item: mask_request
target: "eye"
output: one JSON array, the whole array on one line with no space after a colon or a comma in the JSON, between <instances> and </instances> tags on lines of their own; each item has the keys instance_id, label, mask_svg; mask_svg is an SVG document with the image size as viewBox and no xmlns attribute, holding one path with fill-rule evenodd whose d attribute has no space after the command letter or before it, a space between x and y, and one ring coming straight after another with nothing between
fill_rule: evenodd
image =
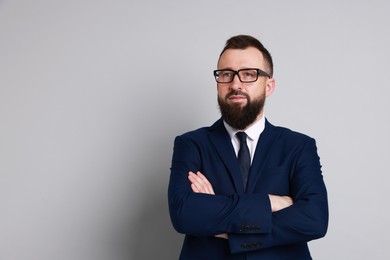
<instances>
[{"instance_id":1,"label":"eye","mask_svg":"<svg viewBox=\"0 0 390 260\"><path fill-rule=\"evenodd\" d=\"M244 70L240 71L240 76L242 80L249 81L255 80L257 76L257 72L256 70L252 70L248 69L250 70Z\"/></svg>"},{"instance_id":2,"label":"eye","mask_svg":"<svg viewBox=\"0 0 390 260\"><path fill-rule=\"evenodd\" d=\"M233 75L234 74L230 71L220 71L220 73L218 75L219 77L224 78L231 78Z\"/></svg>"}]
</instances>

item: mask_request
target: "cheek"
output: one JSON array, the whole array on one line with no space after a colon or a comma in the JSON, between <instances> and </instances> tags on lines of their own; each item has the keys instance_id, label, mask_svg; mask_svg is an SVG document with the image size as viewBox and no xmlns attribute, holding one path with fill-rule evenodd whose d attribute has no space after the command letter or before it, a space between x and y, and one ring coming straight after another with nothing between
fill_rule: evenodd
<instances>
[{"instance_id":1,"label":"cheek","mask_svg":"<svg viewBox=\"0 0 390 260\"><path fill-rule=\"evenodd\" d=\"M248 93L251 97L252 99L255 98L257 99L265 95L265 90L260 88L259 88L254 91L250 91L252 92Z\"/></svg>"},{"instance_id":2,"label":"cheek","mask_svg":"<svg viewBox=\"0 0 390 260\"><path fill-rule=\"evenodd\" d=\"M217 93L219 97L225 97L228 92L228 88L221 87L217 87Z\"/></svg>"},{"instance_id":3,"label":"cheek","mask_svg":"<svg viewBox=\"0 0 390 260\"><path fill-rule=\"evenodd\" d=\"M262 84L258 86L257 85L256 91L252 94L256 95L257 98L261 97L266 96L268 95L267 90L266 84L264 84L266 83Z\"/></svg>"}]
</instances>

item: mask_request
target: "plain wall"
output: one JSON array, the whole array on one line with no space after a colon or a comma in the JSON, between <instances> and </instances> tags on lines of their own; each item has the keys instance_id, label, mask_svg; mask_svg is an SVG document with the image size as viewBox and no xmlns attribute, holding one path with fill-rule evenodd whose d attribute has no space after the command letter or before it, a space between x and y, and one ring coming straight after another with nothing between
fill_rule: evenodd
<instances>
[{"instance_id":1,"label":"plain wall","mask_svg":"<svg viewBox=\"0 0 390 260\"><path fill-rule=\"evenodd\" d=\"M174 137L184 132L213 123L219 116L216 98L216 85L212 76L220 52L228 38L237 34L250 34L260 39L273 55L275 66L276 92L267 100L266 114L271 123L305 133L316 138L329 195L330 223L327 237L309 243L314 259L390 259L387 237L389 231L389 169L387 159L390 153L389 128L389 85L390 37L388 32L390 3L386 1L222 1L137 1L111 0L51 1L1 0L0 5L0 260L94 260L177 259L183 237L175 232L170 223L167 207L167 188Z\"/></svg>"}]
</instances>

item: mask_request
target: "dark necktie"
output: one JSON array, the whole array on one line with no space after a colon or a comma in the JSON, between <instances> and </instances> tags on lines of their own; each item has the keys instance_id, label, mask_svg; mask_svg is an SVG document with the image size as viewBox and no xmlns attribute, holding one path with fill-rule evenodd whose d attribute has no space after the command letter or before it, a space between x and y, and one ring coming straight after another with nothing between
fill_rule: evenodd
<instances>
[{"instance_id":1,"label":"dark necktie","mask_svg":"<svg viewBox=\"0 0 390 260\"><path fill-rule=\"evenodd\" d=\"M248 146L247 145L246 138L247 140L247 134L244 132L239 132L236 134L240 141L240 148L238 154L238 159L242 176L244 186L244 190L246 190L246 186L248 178L249 171L251 163L251 160Z\"/></svg>"}]
</instances>

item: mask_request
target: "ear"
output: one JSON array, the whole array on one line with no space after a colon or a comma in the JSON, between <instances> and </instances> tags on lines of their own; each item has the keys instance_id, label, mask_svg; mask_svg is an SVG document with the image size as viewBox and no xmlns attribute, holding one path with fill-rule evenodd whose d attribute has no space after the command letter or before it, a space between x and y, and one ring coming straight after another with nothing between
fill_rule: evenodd
<instances>
[{"instance_id":1,"label":"ear","mask_svg":"<svg viewBox=\"0 0 390 260\"><path fill-rule=\"evenodd\" d=\"M271 96L275 88L275 82L274 78L269 79L267 80L265 93L266 97L267 97Z\"/></svg>"}]
</instances>

